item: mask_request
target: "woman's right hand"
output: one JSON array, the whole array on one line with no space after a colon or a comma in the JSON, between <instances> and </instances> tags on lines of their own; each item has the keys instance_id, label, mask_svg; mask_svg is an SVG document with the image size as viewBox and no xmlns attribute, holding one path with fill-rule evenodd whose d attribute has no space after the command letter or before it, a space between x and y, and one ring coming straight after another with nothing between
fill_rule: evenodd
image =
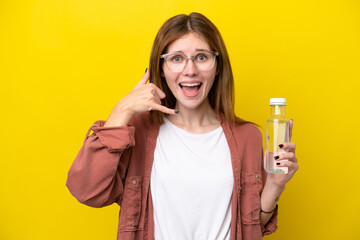
<instances>
[{"instance_id":1,"label":"woman's right hand","mask_svg":"<svg viewBox=\"0 0 360 240\"><path fill-rule=\"evenodd\" d=\"M104 127L119 126L126 126L134 114L154 110L160 111L167 114L176 114L176 111L174 109L170 109L162 105L161 104L161 99L165 98L165 93L153 83L146 84L150 77L150 71L147 69L146 73L140 81L131 91L131 92L122 99L116 104L104 126Z\"/></svg>"}]
</instances>

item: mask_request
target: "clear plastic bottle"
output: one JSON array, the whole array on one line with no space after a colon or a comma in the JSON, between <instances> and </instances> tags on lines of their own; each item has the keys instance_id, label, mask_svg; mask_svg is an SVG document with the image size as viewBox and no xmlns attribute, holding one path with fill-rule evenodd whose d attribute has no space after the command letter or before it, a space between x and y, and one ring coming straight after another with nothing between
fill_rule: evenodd
<instances>
[{"instance_id":1,"label":"clear plastic bottle","mask_svg":"<svg viewBox=\"0 0 360 240\"><path fill-rule=\"evenodd\" d=\"M273 173L284 174L288 173L288 167L278 167L274 158L277 155L282 152L288 152L278 146L285 142L289 142L289 122L285 115L286 99L284 98L271 98L270 101L271 111L271 115L267 121L266 142L266 146L265 157L264 161L265 169L268 173ZM289 161L285 159L279 161Z\"/></svg>"}]
</instances>

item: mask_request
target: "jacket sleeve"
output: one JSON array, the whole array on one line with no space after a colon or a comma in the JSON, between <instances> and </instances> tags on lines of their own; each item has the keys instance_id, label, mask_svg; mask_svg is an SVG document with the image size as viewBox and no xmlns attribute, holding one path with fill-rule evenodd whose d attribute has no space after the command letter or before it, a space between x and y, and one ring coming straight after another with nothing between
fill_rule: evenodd
<instances>
[{"instance_id":1,"label":"jacket sleeve","mask_svg":"<svg viewBox=\"0 0 360 240\"><path fill-rule=\"evenodd\" d=\"M120 202L123 191L123 182L131 153L131 147L135 145L134 136L135 128L130 126L112 127L103 127L105 121L97 121L92 125L87 134L84 142L69 171L66 185L73 196L81 203L94 207L101 207L109 205L115 202ZM88 136L91 130L94 131L92 135Z\"/></svg>"},{"instance_id":2,"label":"jacket sleeve","mask_svg":"<svg viewBox=\"0 0 360 240\"><path fill-rule=\"evenodd\" d=\"M268 235L276 231L277 227L277 220L278 210L276 210L273 215L270 219L268 223L264 226L261 226L262 230L262 235L265 236L263 235Z\"/></svg>"},{"instance_id":3,"label":"jacket sleeve","mask_svg":"<svg viewBox=\"0 0 360 240\"><path fill-rule=\"evenodd\" d=\"M272 216L265 226L262 226L261 224L262 235L268 235L276 231L277 227L277 221L278 209L276 209ZM264 164L262 164L262 172L263 186L265 186L265 182L267 178L267 174L264 168ZM262 153L262 159L264 159L264 155Z\"/></svg>"}]
</instances>

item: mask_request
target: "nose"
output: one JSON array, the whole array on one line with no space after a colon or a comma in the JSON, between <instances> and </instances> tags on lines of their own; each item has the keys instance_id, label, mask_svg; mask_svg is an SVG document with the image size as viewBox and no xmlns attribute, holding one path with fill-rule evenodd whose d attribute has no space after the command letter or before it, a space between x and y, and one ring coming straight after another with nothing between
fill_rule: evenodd
<instances>
[{"instance_id":1,"label":"nose","mask_svg":"<svg viewBox=\"0 0 360 240\"><path fill-rule=\"evenodd\" d=\"M193 60L189 58L190 59L188 59L183 71L183 74L187 76L193 76L197 74L198 74L198 70Z\"/></svg>"}]
</instances>

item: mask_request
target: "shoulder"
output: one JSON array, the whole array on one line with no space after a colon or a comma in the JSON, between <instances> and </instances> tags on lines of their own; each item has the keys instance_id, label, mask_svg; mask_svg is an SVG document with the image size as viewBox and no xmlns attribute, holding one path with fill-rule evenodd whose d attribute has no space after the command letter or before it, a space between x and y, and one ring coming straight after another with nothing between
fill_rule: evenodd
<instances>
[{"instance_id":1,"label":"shoulder","mask_svg":"<svg viewBox=\"0 0 360 240\"><path fill-rule=\"evenodd\" d=\"M233 124L232 125L234 130L236 131L240 131L244 134L246 134L252 136L256 136L261 137L262 135L260 130L258 126L254 123L246 121L240 118L237 118L237 122Z\"/></svg>"},{"instance_id":2,"label":"shoulder","mask_svg":"<svg viewBox=\"0 0 360 240\"><path fill-rule=\"evenodd\" d=\"M238 121L235 123L229 123L233 132L235 138L239 138L244 140L248 142L262 142L262 134L259 128L254 123L246 121L240 118L237 118Z\"/></svg>"}]
</instances>

